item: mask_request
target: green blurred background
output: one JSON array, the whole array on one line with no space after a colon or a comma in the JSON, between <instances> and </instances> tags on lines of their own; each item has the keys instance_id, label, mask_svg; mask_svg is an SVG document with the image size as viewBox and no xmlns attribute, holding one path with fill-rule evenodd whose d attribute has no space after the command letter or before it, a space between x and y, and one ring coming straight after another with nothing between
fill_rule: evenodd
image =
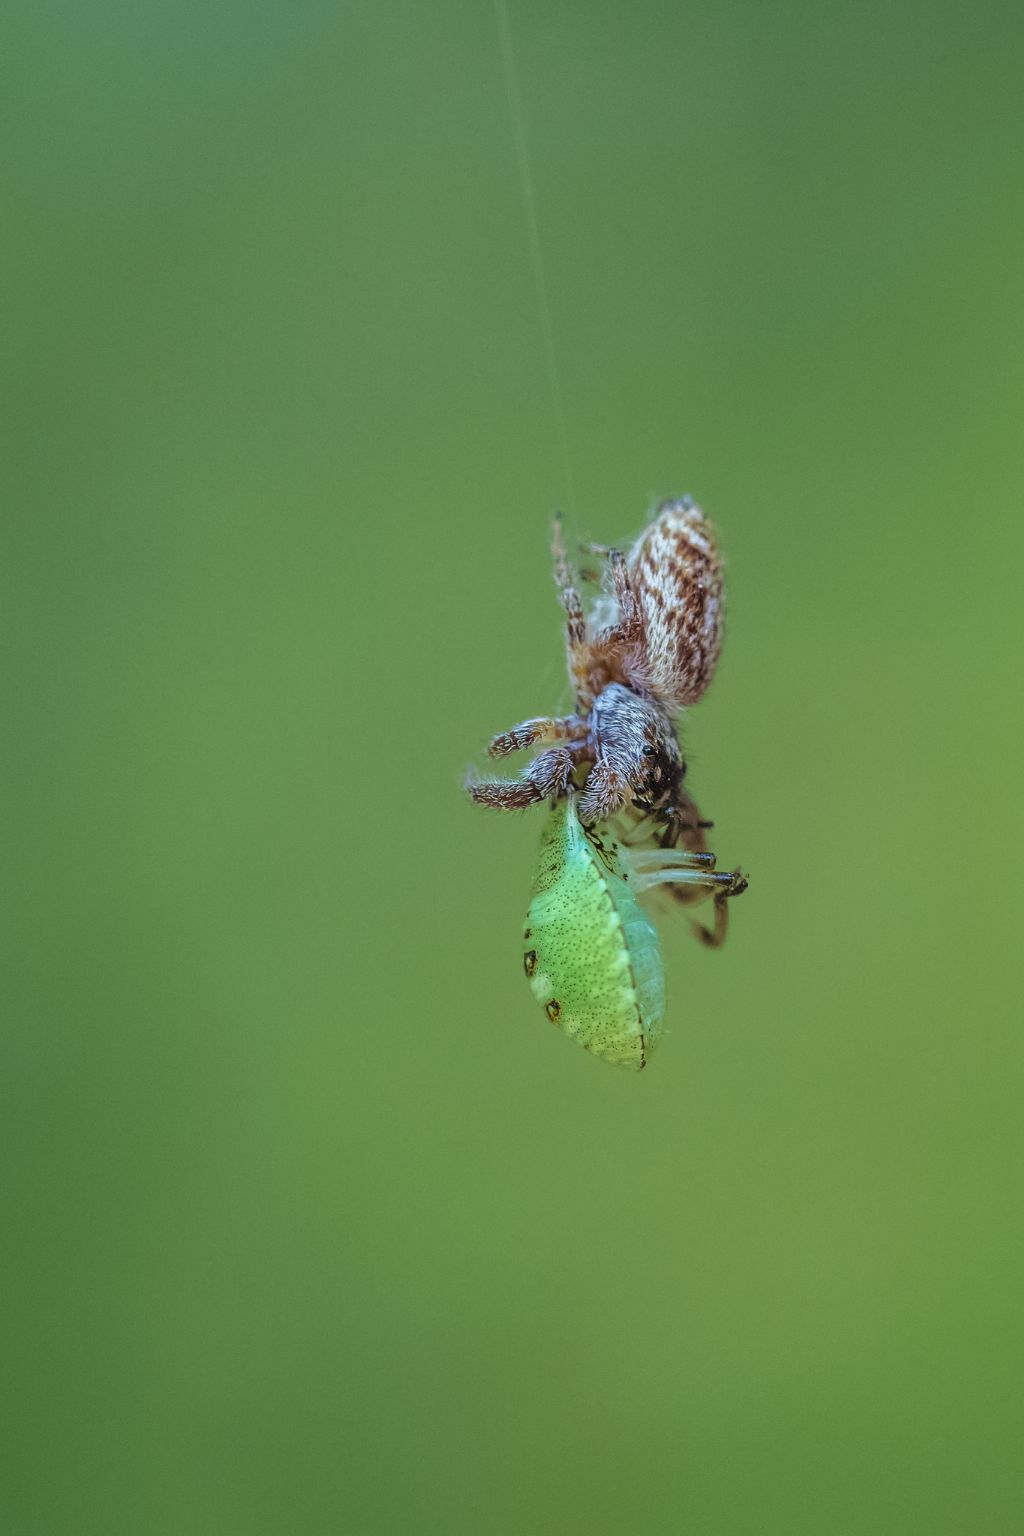
<instances>
[{"instance_id":1,"label":"green blurred background","mask_svg":"<svg viewBox=\"0 0 1024 1536\"><path fill-rule=\"evenodd\" d=\"M494 731L567 702L546 524L566 492L493 8L487 3L14 4L3 12L6 767L4 1030L3 1530L21 1533L729 1533L1009 1533L1023 1529L1020 937L1021 200L1022 11L1014 4L510 4L581 536L627 540L660 494L694 492L719 524L729 561L730 633L715 688L686 725L692 779L722 860L752 874L722 954L664 929L672 1033L642 1078L591 1060L548 1026L524 986L518 947L541 815L486 816L462 797L460 777Z\"/></svg>"}]
</instances>

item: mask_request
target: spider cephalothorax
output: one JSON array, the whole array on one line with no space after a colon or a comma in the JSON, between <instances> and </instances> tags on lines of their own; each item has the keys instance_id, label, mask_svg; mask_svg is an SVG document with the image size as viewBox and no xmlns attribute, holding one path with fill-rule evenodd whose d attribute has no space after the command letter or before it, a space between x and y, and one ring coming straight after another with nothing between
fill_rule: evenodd
<instances>
[{"instance_id":1,"label":"spider cephalothorax","mask_svg":"<svg viewBox=\"0 0 1024 1536\"><path fill-rule=\"evenodd\" d=\"M619 683L609 683L594 699L589 718L589 734L594 759L581 800L581 813L587 822L607 819L629 802L646 814L663 812L677 801L685 770L673 722L664 705Z\"/></svg>"},{"instance_id":2,"label":"spider cephalothorax","mask_svg":"<svg viewBox=\"0 0 1024 1536\"><path fill-rule=\"evenodd\" d=\"M675 727L677 712L700 699L712 677L720 650L722 622L722 567L712 526L691 498L664 502L628 557L615 550L593 549L607 561L611 584L609 623L588 625L556 519L553 546L556 582L565 612L568 671L575 693L576 713L565 717L532 719L493 739L488 752L496 758L541 743L543 749L518 779L471 781L469 791L479 805L512 809L566 793L572 782L581 787L579 814L588 825L627 812L635 818L655 818L664 846L693 842L700 825L693 803L683 788L684 767Z\"/></svg>"}]
</instances>

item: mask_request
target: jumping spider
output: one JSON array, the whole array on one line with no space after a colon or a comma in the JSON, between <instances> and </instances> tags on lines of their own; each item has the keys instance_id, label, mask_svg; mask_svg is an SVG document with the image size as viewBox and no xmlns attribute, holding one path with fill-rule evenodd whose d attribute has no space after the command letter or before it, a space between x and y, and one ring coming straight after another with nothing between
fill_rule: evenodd
<instances>
[{"instance_id":1,"label":"jumping spider","mask_svg":"<svg viewBox=\"0 0 1024 1536\"><path fill-rule=\"evenodd\" d=\"M596 628L588 626L556 518L553 542L555 577L566 616L567 662L576 702L575 714L529 720L494 738L487 751L496 758L539 744L556 743L540 753L518 779L474 781L468 786L474 801L486 806L513 810L564 793L579 770L588 770L579 808L584 823L606 820L629 806L642 815L655 817L667 845L678 840L672 831L683 808L688 822L693 808L681 787L684 771L673 717L702 696L713 674L721 643L722 570L712 527L690 498L662 503L654 521L637 542L628 559L618 550L589 546L590 552L607 560L615 602L610 622Z\"/></svg>"},{"instance_id":2,"label":"jumping spider","mask_svg":"<svg viewBox=\"0 0 1024 1536\"><path fill-rule=\"evenodd\" d=\"M476 804L510 810L567 794L571 784L581 788L579 815L586 825L613 820L623 842L706 855L705 823L683 785L685 770L675 726L676 715L703 695L715 670L722 639L722 565L712 525L691 498L663 502L627 557L618 550L588 545L589 553L606 561L612 597L603 604L608 622L588 624L563 542L560 521L555 520L552 549L555 579L566 616L566 649L569 674L575 696L574 714L531 719L492 739L488 755L499 758L537 744L545 747L518 778L473 780L467 786ZM746 882L737 871L732 886L717 899L715 933L700 930L705 942L718 943L724 935L724 898L745 890Z\"/></svg>"}]
</instances>

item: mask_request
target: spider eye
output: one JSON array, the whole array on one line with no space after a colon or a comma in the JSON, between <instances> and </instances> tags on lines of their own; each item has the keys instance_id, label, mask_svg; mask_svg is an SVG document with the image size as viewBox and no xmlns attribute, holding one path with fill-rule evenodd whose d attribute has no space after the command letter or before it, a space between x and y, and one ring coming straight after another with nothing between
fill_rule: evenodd
<instances>
[{"instance_id":1,"label":"spider eye","mask_svg":"<svg viewBox=\"0 0 1024 1536\"><path fill-rule=\"evenodd\" d=\"M656 748L649 743L642 748L643 756L652 757L656 755Z\"/></svg>"}]
</instances>

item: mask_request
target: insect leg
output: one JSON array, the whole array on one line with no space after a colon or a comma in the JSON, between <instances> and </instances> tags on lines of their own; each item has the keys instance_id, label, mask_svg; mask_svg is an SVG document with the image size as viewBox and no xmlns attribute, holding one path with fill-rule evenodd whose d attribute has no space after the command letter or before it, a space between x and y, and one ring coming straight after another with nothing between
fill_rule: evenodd
<instances>
[{"instance_id":1,"label":"insect leg","mask_svg":"<svg viewBox=\"0 0 1024 1536\"><path fill-rule=\"evenodd\" d=\"M738 883L731 889L724 889L714 899L714 924L710 929L694 919L689 920L691 927L698 939L709 948L719 948L724 943L728 929L729 897L741 894L747 887L747 881L737 871L735 877Z\"/></svg>"},{"instance_id":2,"label":"insect leg","mask_svg":"<svg viewBox=\"0 0 1024 1536\"><path fill-rule=\"evenodd\" d=\"M709 852L688 852L680 849L654 848L652 849L638 849L631 853L631 861L638 872L647 873L660 869L669 870L697 870L714 871L716 856Z\"/></svg>"},{"instance_id":3,"label":"insect leg","mask_svg":"<svg viewBox=\"0 0 1024 1536\"><path fill-rule=\"evenodd\" d=\"M630 857L637 867L636 890L644 891L662 884L688 892L732 896L747 888L747 880L738 872L716 872L706 866L701 855L685 854L679 855L673 850L663 850L675 861L670 865L663 864L655 851L641 857L648 862L646 868L634 852ZM689 861L696 859L702 860L697 866Z\"/></svg>"},{"instance_id":4,"label":"insect leg","mask_svg":"<svg viewBox=\"0 0 1024 1536\"><path fill-rule=\"evenodd\" d=\"M714 826L713 822L701 818L699 810L693 798L681 786L677 789L675 803L665 813L655 813L663 825L658 841L663 848L671 848L681 843L689 852L706 851L705 832Z\"/></svg>"},{"instance_id":5,"label":"insect leg","mask_svg":"<svg viewBox=\"0 0 1024 1536\"><path fill-rule=\"evenodd\" d=\"M525 721L511 730L495 736L488 747L488 754L493 757L502 757L541 742L552 742L576 738L586 735L587 723L580 717L575 715L558 718L541 718Z\"/></svg>"},{"instance_id":6,"label":"insect leg","mask_svg":"<svg viewBox=\"0 0 1024 1536\"><path fill-rule=\"evenodd\" d=\"M708 868L694 867L691 862L702 857L698 854L682 854L674 850L663 850L631 855L637 867L637 876L634 887L639 893L657 886L664 886L671 895L684 904L699 900L703 895L714 893L714 921L711 929L691 918L691 926L696 936L708 947L717 948L724 943L728 925L728 903L730 898L742 894L747 888L747 879L739 870L728 872L714 872ZM686 867L670 867L661 860L665 854L686 862ZM640 867L642 861L647 861L647 868Z\"/></svg>"}]
</instances>

